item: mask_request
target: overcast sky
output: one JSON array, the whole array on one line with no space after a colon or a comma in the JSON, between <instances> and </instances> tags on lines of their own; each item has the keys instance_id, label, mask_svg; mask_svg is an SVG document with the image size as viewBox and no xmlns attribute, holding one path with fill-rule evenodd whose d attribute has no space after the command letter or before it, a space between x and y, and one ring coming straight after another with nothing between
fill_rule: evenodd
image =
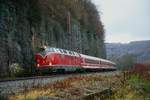
<instances>
[{"instance_id":1,"label":"overcast sky","mask_svg":"<svg viewBox=\"0 0 150 100\"><path fill-rule=\"evenodd\" d=\"M119 42L126 43L131 41L146 40L150 40L150 0L92 0L96 5L101 15L101 19L105 27L106 34L105 39L106 42Z\"/></svg>"}]
</instances>

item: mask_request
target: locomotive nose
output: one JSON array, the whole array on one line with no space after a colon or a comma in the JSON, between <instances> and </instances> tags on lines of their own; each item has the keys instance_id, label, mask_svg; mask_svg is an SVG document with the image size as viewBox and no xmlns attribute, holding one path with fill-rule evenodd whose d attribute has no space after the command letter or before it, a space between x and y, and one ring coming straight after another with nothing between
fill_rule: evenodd
<instances>
[{"instance_id":1,"label":"locomotive nose","mask_svg":"<svg viewBox=\"0 0 150 100\"><path fill-rule=\"evenodd\" d=\"M40 54L36 54L35 60L36 58L37 67L50 66L54 63L53 62L54 59L52 54L45 55L44 57Z\"/></svg>"}]
</instances>

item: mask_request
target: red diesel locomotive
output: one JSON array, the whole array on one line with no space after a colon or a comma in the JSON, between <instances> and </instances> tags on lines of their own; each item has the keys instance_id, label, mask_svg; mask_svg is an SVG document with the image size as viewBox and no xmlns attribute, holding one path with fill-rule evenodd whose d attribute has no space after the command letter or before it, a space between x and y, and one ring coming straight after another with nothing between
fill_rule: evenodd
<instances>
[{"instance_id":1,"label":"red diesel locomotive","mask_svg":"<svg viewBox=\"0 0 150 100\"><path fill-rule=\"evenodd\" d=\"M43 49L42 52L37 53L35 56L36 64L36 68L39 69L44 69L53 70L57 71L55 70L72 71L76 70L93 69L112 70L116 70L115 63L111 62L111 61L99 58L86 55L82 54L76 52L63 49L57 48L49 48L47 47Z\"/></svg>"}]
</instances>

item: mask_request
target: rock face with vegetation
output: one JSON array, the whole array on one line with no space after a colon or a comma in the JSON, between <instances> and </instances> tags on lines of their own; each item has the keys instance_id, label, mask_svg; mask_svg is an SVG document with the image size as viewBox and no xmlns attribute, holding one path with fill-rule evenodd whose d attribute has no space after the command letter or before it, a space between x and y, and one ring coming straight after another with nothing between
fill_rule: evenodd
<instances>
[{"instance_id":1,"label":"rock face with vegetation","mask_svg":"<svg viewBox=\"0 0 150 100\"><path fill-rule=\"evenodd\" d=\"M5 76L9 76L10 71L9 67L13 64L19 64L19 66L23 66L25 68L30 72L34 63L34 55L38 50L39 46L45 45L72 50L85 54L105 58L104 32L103 26L100 20L99 14L94 4L89 0L0 0L0 41L1 39L0 46L0 71L1 77Z\"/></svg>"}]
</instances>

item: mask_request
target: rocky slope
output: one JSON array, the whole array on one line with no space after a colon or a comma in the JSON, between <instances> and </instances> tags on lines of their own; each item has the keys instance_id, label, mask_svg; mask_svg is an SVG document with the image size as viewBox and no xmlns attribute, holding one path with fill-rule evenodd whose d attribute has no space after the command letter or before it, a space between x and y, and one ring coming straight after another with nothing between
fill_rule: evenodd
<instances>
[{"instance_id":1,"label":"rocky slope","mask_svg":"<svg viewBox=\"0 0 150 100\"><path fill-rule=\"evenodd\" d=\"M0 46L0 74L2 73L3 76L8 76L9 72L9 67L14 63L19 63L19 65L31 70L34 63L34 53L38 52L38 48L43 45L68 49L99 57L105 58L105 54L104 35L104 31L103 26L100 20L100 16L94 4L89 0L0 0L0 41L1 39Z\"/></svg>"}]
</instances>

